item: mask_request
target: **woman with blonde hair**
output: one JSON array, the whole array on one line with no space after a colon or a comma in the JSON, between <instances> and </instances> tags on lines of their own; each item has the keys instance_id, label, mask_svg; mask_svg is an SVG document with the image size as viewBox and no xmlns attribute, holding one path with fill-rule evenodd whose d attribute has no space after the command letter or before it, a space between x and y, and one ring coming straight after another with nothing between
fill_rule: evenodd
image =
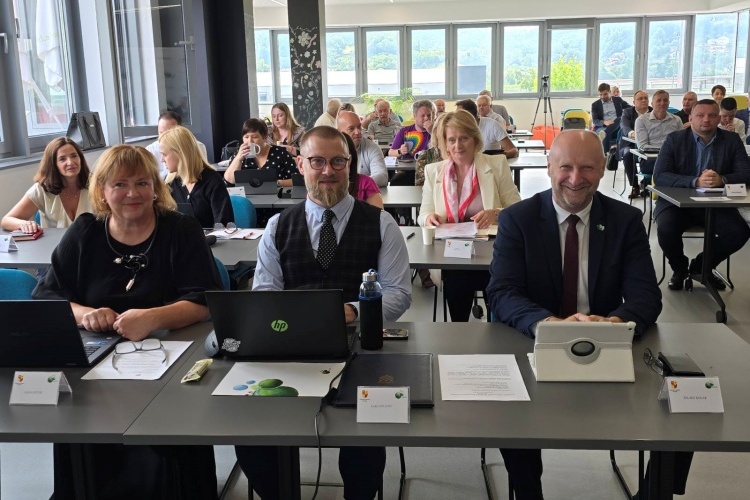
<instances>
[{"instance_id":1,"label":"woman with blonde hair","mask_svg":"<svg viewBox=\"0 0 750 500\"><path fill-rule=\"evenodd\" d=\"M418 222L420 226L438 226L445 223L459 223L473 221L478 229L488 229L492 225L496 225L499 211L521 199L512 177L507 159L502 155L493 156L482 154L483 146L482 136L476 120L470 113L464 110L445 113L433 130L442 157L447 159L426 166L422 200ZM485 289L489 280L489 271L443 271L442 276L445 283L444 290L452 321L468 321L474 292Z\"/></svg>"},{"instance_id":2,"label":"woman with blonde hair","mask_svg":"<svg viewBox=\"0 0 750 500\"><path fill-rule=\"evenodd\" d=\"M295 156L299 155L299 140L306 130L296 120L288 106L284 102L280 102L273 105L271 112L272 126L269 130L266 141L270 144L280 145L285 146L287 150L291 155Z\"/></svg>"},{"instance_id":3,"label":"woman with blonde hair","mask_svg":"<svg viewBox=\"0 0 750 500\"><path fill-rule=\"evenodd\" d=\"M54 227L63 228L70 226L79 215L91 211L87 189L90 175L90 171L82 151L75 141L65 137L60 137L51 141L45 149L37 172L34 177L34 184L21 199L2 219L1 228L9 231L20 230L26 233L35 233L40 228ZM40 214L40 223L35 222L33 218L37 210Z\"/></svg>"},{"instance_id":4,"label":"woman with blonde hair","mask_svg":"<svg viewBox=\"0 0 750 500\"><path fill-rule=\"evenodd\" d=\"M212 228L217 223L226 224L235 220L230 198L222 175L209 166L202 157L196 139L186 127L177 126L162 133L159 137L159 143L162 159L170 173L167 178L169 188L174 199L179 204L190 204L193 214L204 228Z\"/></svg>"},{"instance_id":5,"label":"woman with blonde hair","mask_svg":"<svg viewBox=\"0 0 750 500\"><path fill-rule=\"evenodd\" d=\"M174 330L209 318L204 292L221 288L218 272L200 226L196 221L175 211L175 203L160 177L156 159L143 147L119 145L105 151L99 159L90 184L90 197L94 214L82 214L73 222L52 254L50 269L33 293L35 299L69 300L77 322L90 331L113 331L127 341L141 341L157 330ZM123 499L128 498L216 498L216 481L213 449L209 446L159 447L92 444L82 445L89 460L85 479L92 487L91 498ZM54 498L59 499L75 498L69 444L55 444L55 464Z\"/></svg>"}]
</instances>

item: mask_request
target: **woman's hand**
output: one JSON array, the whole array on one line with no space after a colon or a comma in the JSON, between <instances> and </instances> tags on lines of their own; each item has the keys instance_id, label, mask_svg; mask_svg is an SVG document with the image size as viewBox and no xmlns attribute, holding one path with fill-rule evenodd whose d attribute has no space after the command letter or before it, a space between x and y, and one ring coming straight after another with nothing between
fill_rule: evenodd
<instances>
[{"instance_id":1,"label":"woman's hand","mask_svg":"<svg viewBox=\"0 0 750 500\"><path fill-rule=\"evenodd\" d=\"M442 224L441 218L437 215L437 214L434 213L427 215L424 222L424 226L438 226Z\"/></svg>"},{"instance_id":2,"label":"woman's hand","mask_svg":"<svg viewBox=\"0 0 750 500\"><path fill-rule=\"evenodd\" d=\"M114 325L119 315L112 309L104 307L105 308L94 309L86 313L82 316L81 323L86 330L96 332L104 332L114 330Z\"/></svg>"},{"instance_id":3,"label":"woman's hand","mask_svg":"<svg viewBox=\"0 0 750 500\"><path fill-rule=\"evenodd\" d=\"M152 311L148 309L131 309L119 315L113 325L115 331L123 337L132 341L138 341L147 337L153 330L158 329L153 327L154 323L152 316Z\"/></svg>"},{"instance_id":4,"label":"woman's hand","mask_svg":"<svg viewBox=\"0 0 750 500\"><path fill-rule=\"evenodd\" d=\"M30 234L34 234L39 230L40 226L34 221L24 221L20 224L19 228L22 232Z\"/></svg>"},{"instance_id":5,"label":"woman's hand","mask_svg":"<svg viewBox=\"0 0 750 500\"><path fill-rule=\"evenodd\" d=\"M497 222L497 218L499 213L499 209L486 209L479 212L472 217L471 218L475 223L478 229L486 229L492 224Z\"/></svg>"}]
</instances>

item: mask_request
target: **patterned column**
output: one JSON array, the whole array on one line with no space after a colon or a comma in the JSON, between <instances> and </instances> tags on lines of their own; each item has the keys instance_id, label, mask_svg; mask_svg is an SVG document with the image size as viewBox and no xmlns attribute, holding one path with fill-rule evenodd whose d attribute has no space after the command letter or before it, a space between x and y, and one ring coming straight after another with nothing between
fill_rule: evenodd
<instances>
[{"instance_id":1,"label":"patterned column","mask_svg":"<svg viewBox=\"0 0 750 500\"><path fill-rule=\"evenodd\" d=\"M290 44L290 54L294 113L296 120L307 129L311 128L319 116L323 113L326 82L324 51L325 41L325 17L324 0L288 0L288 13Z\"/></svg>"}]
</instances>

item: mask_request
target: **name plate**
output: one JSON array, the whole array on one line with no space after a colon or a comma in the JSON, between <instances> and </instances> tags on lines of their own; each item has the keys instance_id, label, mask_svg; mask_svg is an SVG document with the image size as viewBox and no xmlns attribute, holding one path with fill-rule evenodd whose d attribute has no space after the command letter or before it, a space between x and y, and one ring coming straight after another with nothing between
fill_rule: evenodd
<instances>
[{"instance_id":1,"label":"name plate","mask_svg":"<svg viewBox=\"0 0 750 500\"><path fill-rule=\"evenodd\" d=\"M725 196L732 197L746 197L747 193L746 190L746 186L743 182L738 184L725 184Z\"/></svg>"},{"instance_id":2,"label":"name plate","mask_svg":"<svg viewBox=\"0 0 750 500\"><path fill-rule=\"evenodd\" d=\"M724 413L722 396L718 377L666 377L664 385L671 413Z\"/></svg>"},{"instance_id":3,"label":"name plate","mask_svg":"<svg viewBox=\"0 0 750 500\"><path fill-rule=\"evenodd\" d=\"M246 196L245 190L245 186L236 186L234 187L227 187L227 188L229 195L234 195L244 197Z\"/></svg>"},{"instance_id":4,"label":"name plate","mask_svg":"<svg viewBox=\"0 0 750 500\"><path fill-rule=\"evenodd\" d=\"M9 405L57 405L60 393L72 393L72 389L63 372L20 372L16 371L14 375L12 388Z\"/></svg>"},{"instance_id":5,"label":"name plate","mask_svg":"<svg viewBox=\"0 0 750 500\"><path fill-rule=\"evenodd\" d=\"M446 239L445 244L444 257L465 258L471 259L474 252L474 242L470 240L454 239Z\"/></svg>"},{"instance_id":6,"label":"name plate","mask_svg":"<svg viewBox=\"0 0 750 500\"><path fill-rule=\"evenodd\" d=\"M409 387L380 387L358 386L357 411L357 423L410 423L410 402Z\"/></svg>"},{"instance_id":7,"label":"name plate","mask_svg":"<svg viewBox=\"0 0 750 500\"><path fill-rule=\"evenodd\" d=\"M13 237L7 234L3 234L5 235L0 235L0 252L5 253L13 252L18 250L17 245Z\"/></svg>"}]
</instances>

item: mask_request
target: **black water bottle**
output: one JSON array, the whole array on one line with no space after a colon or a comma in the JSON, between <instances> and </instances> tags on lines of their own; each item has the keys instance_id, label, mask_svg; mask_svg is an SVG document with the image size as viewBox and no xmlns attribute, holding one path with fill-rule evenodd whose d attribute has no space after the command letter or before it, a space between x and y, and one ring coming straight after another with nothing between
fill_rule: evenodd
<instances>
[{"instance_id":1,"label":"black water bottle","mask_svg":"<svg viewBox=\"0 0 750 500\"><path fill-rule=\"evenodd\" d=\"M360 340L361 348L368 350L376 350L382 348L383 342L382 288L378 280L378 273L371 269L363 274L363 281L360 287L359 297Z\"/></svg>"}]
</instances>

